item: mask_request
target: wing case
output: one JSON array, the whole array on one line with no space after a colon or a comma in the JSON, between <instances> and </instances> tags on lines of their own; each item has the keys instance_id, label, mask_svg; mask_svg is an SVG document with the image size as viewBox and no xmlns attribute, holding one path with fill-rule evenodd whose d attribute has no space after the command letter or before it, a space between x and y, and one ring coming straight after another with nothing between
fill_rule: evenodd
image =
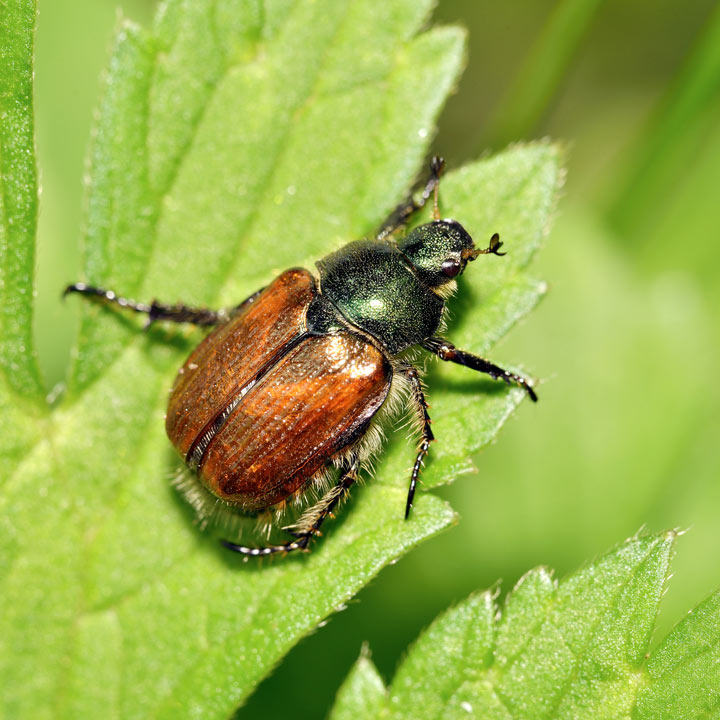
<instances>
[{"instance_id":1,"label":"wing case","mask_svg":"<svg viewBox=\"0 0 720 720\"><path fill-rule=\"evenodd\" d=\"M191 447L206 426L218 416L247 384L290 342L305 330L305 315L308 306L317 293L313 276L305 269L291 269L280 275L257 297L228 322L211 332L193 351L179 372L170 395L166 419L166 432L182 456L186 457Z\"/></svg>"},{"instance_id":2,"label":"wing case","mask_svg":"<svg viewBox=\"0 0 720 720\"><path fill-rule=\"evenodd\" d=\"M280 360L246 393L208 445L199 469L200 475L207 487L218 496L241 507L244 511L259 511L282 502L302 487L337 453L360 437L388 394L392 377L392 366L380 349L347 331L325 335L310 336Z\"/></svg>"}]
</instances>

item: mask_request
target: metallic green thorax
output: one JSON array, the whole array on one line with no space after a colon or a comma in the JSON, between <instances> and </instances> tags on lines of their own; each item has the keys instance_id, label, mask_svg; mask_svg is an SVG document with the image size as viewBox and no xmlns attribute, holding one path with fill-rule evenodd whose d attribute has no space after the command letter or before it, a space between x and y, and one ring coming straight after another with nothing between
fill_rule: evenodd
<instances>
[{"instance_id":1,"label":"metallic green thorax","mask_svg":"<svg viewBox=\"0 0 720 720\"><path fill-rule=\"evenodd\" d=\"M443 298L433 289L452 280L441 272L443 262L456 257L460 261L462 248L473 248L471 237L456 223L438 221L418 227L397 244L386 240L362 240L350 243L317 263L320 273L321 294L331 302L347 320L379 340L391 354L396 354L410 346L418 344L435 333L440 325L444 304Z\"/></svg>"}]
</instances>

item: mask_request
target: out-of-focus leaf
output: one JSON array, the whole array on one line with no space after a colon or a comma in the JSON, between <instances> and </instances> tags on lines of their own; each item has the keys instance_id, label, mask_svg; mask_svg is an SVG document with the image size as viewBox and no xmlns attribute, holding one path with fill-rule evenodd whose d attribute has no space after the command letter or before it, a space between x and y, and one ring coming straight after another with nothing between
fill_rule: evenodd
<instances>
[{"instance_id":1,"label":"out-of-focus leaf","mask_svg":"<svg viewBox=\"0 0 720 720\"><path fill-rule=\"evenodd\" d=\"M226 717L289 648L355 593L383 567L455 519L450 507L432 495L419 496L411 521L402 520L411 448L399 441L378 465L377 481L362 490L312 554L258 566L231 555L193 525L190 512L165 480L178 464L164 436L162 415L174 371L199 333L159 327L142 334L138 320L89 304L85 309L66 399L36 431L4 486L1 595L8 600L0 635L12 652L0 656L3 710L8 717ZM462 61L463 34L455 28L438 28L419 33L430 3L405 0L386 2L257 3L250 0L172 0L162 6L152 30L122 23L113 48L91 153L84 278L125 295L211 305L235 304L286 267L311 262L351 238L369 234L402 197L420 167L441 104L454 83ZM442 191L444 207L482 239L500 222L511 256L485 259L462 287L467 305L453 337L482 352L536 302L540 285L525 276L525 267L547 225L560 175L558 150L549 144L517 148L449 176ZM438 408L438 434L451 435L458 416L473 424L427 472L428 484L447 480L464 467L464 454L490 439L522 394L467 375L465 392L454 391L458 414Z\"/></svg>"},{"instance_id":2,"label":"out-of-focus leaf","mask_svg":"<svg viewBox=\"0 0 720 720\"><path fill-rule=\"evenodd\" d=\"M533 136L536 125L551 106L559 86L572 68L574 56L592 24L602 0L558 0L544 26L529 51L520 69L510 83L507 91L495 111L484 141L496 145Z\"/></svg>"},{"instance_id":3,"label":"out-of-focus leaf","mask_svg":"<svg viewBox=\"0 0 720 720\"><path fill-rule=\"evenodd\" d=\"M439 617L416 641L401 664L390 686L385 689L365 653L359 660L338 694L331 720L345 718L436 720L450 718L579 720L609 718L713 718L720 701L718 678L720 602L715 595L692 612L651 655L648 651L652 630L665 585L676 534L669 532L662 535L636 537L557 584L545 569L532 570L518 583L499 612L492 593L477 593Z\"/></svg>"},{"instance_id":4,"label":"out-of-focus leaf","mask_svg":"<svg viewBox=\"0 0 720 720\"><path fill-rule=\"evenodd\" d=\"M673 196L678 192L678 178L685 179L689 167L702 162L709 156L708 143L712 141L717 125L717 103L720 86L720 7L716 6L702 26L702 31L673 83L664 95L650 120L638 135L636 140L623 155L620 164L622 172L613 176L607 217L620 238L633 240L633 244L657 253L666 248L657 248L656 229L662 232L667 207L672 205ZM713 202L708 212L715 210Z\"/></svg>"}]
</instances>

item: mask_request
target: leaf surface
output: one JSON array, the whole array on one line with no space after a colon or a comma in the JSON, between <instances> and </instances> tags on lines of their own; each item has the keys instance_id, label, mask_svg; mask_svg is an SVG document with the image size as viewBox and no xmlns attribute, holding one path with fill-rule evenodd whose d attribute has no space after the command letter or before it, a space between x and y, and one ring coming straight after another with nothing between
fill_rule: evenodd
<instances>
[{"instance_id":1,"label":"leaf surface","mask_svg":"<svg viewBox=\"0 0 720 720\"><path fill-rule=\"evenodd\" d=\"M454 511L431 494L419 496L411 521L402 520L412 448L400 439L378 463L376 480L361 489L311 554L266 564L244 563L193 524L192 514L167 481L179 464L164 435L162 417L174 373L200 333L163 326L142 334L138 320L89 303L84 310L66 395L59 407L28 413L14 389L2 395L2 425L23 422L3 489L0 592L9 601L0 623L1 653L2 705L6 717L225 718L298 640L341 606L386 565L454 521ZM173 0L162 6L150 30L123 21L115 39L92 144L86 223L84 279L130 297L232 306L287 267L310 263L343 242L372 232L406 192L423 161L440 106L455 82L463 57L463 33L453 27L421 31L430 3L407 0L317 3ZM466 299L456 304L453 337L482 352L536 303L542 289L524 270L546 227L560 176L558 150L549 144L518 147L447 176L442 205L481 237L502 230L512 252L506 259L491 258L461 286ZM460 389L447 386L444 369L438 373L437 430L450 441L425 474L428 486L448 480L467 467L467 454L492 438L522 394L471 376ZM2 240L23 262L25 281L4 287L3 303L20 304L31 318L32 182L22 185L25 229ZM20 325L6 340L33 376ZM22 16L31 37L33 13Z\"/></svg>"},{"instance_id":2,"label":"leaf surface","mask_svg":"<svg viewBox=\"0 0 720 720\"><path fill-rule=\"evenodd\" d=\"M36 423L42 420L42 386L35 358L32 335L32 310L34 239L37 223L38 185L35 161L32 83L34 34L36 8L34 0L8 3L0 16L0 412L3 418L3 441L0 445L0 462L4 470L3 480L36 437Z\"/></svg>"},{"instance_id":3,"label":"leaf surface","mask_svg":"<svg viewBox=\"0 0 720 720\"><path fill-rule=\"evenodd\" d=\"M688 615L652 653L648 652L659 603L665 589L676 533L669 532L662 535L635 537L557 584L546 569L536 569L523 576L499 611L493 592L477 593L442 615L417 639L400 665L391 684L386 689L365 651L338 692L331 720L347 717L429 720L472 717L493 720L547 720L701 718L716 717L720 699L718 677L720 602L715 594Z\"/></svg>"}]
</instances>

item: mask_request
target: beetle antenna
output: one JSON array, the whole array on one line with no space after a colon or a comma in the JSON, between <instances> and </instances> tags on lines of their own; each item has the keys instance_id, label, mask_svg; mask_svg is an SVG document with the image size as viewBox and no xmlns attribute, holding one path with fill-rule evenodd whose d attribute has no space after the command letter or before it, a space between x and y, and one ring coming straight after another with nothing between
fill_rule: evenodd
<instances>
[{"instance_id":1,"label":"beetle antenna","mask_svg":"<svg viewBox=\"0 0 720 720\"><path fill-rule=\"evenodd\" d=\"M480 250L481 249L466 250L462 251L463 260L464 259L471 261L476 259L479 255L486 254L494 254L498 256L503 256L508 253L499 251L503 244L500 240L498 233L494 233L487 248Z\"/></svg>"},{"instance_id":2,"label":"beetle antenna","mask_svg":"<svg viewBox=\"0 0 720 720\"><path fill-rule=\"evenodd\" d=\"M488 247L479 254L494 254L499 256L503 256L507 254L506 252L499 252L499 251L503 244L498 233L494 233L492 236Z\"/></svg>"}]
</instances>

